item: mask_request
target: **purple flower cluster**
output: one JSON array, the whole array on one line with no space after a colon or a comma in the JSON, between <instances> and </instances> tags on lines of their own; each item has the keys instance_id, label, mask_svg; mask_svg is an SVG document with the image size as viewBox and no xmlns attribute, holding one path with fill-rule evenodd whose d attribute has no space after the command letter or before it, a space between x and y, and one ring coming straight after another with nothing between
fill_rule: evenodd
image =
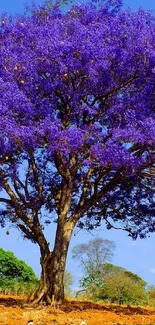
<instances>
[{"instance_id":1,"label":"purple flower cluster","mask_svg":"<svg viewBox=\"0 0 155 325\"><path fill-rule=\"evenodd\" d=\"M30 167L29 163L32 152L35 157L41 184L47 184L44 189L44 197L49 196L51 182L54 189L52 195L53 201L60 184L61 175L60 168L72 170L73 198L71 205L71 211L75 211L78 204L77 194L82 192L86 177L93 170L89 182L90 189L99 177L98 190L110 180L114 172L120 171L129 177L134 174L138 175L143 169L155 165L155 151L155 81L154 77L155 61L155 27L152 15L142 10L134 13L124 10L112 11L105 8L98 9L95 5L74 5L65 15L58 9L51 9L41 6L33 11L30 16L21 16L16 19L3 18L0 30L0 165L3 175L10 173L11 178L21 169L22 163ZM28 171L28 176L24 178L29 180L31 194L34 200L36 187L33 173ZM118 10L121 1L112 1L108 2ZM90 198L96 189L95 185L87 194L86 199ZM55 200L47 205L53 206ZM103 174L106 178L98 176ZM30 199L27 193L27 200Z\"/></svg>"}]
</instances>

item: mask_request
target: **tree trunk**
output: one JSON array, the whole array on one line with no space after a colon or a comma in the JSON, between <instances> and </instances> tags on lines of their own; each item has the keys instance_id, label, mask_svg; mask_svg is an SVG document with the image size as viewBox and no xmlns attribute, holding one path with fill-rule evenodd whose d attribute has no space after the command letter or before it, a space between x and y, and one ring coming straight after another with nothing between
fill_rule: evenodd
<instances>
[{"instance_id":1,"label":"tree trunk","mask_svg":"<svg viewBox=\"0 0 155 325\"><path fill-rule=\"evenodd\" d=\"M66 223L59 223L57 229L55 243L53 252L47 251L45 253L44 249L41 249L41 259L40 261L42 270L41 273L41 277L39 286L33 296L30 297L30 301L32 305L37 304L41 302L47 304L52 304L52 296L56 303L62 303L64 299L64 278L66 263L68 249L70 241L74 226L71 222L67 221Z\"/></svg>"}]
</instances>

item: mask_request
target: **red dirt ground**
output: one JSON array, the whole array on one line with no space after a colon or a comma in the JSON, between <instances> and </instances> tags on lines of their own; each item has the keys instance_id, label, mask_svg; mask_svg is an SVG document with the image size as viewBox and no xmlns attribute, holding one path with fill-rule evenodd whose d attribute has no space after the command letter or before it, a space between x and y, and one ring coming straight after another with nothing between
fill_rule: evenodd
<instances>
[{"instance_id":1,"label":"red dirt ground","mask_svg":"<svg viewBox=\"0 0 155 325\"><path fill-rule=\"evenodd\" d=\"M28 320L33 320L34 325L82 325L83 320L84 321L83 325L155 325L155 309L151 308L133 307L127 306L109 305L97 304L89 302L75 301L71 301L67 302L58 308L54 309L54 307L40 307L34 308L26 307L22 308L22 305L25 299L13 296L0 296L0 325L27 325Z\"/></svg>"}]
</instances>

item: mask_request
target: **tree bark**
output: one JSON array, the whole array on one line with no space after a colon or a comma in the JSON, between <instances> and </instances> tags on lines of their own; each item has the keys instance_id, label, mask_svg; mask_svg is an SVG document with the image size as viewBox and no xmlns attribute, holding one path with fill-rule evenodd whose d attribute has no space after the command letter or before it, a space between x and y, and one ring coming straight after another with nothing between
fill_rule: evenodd
<instances>
[{"instance_id":1,"label":"tree bark","mask_svg":"<svg viewBox=\"0 0 155 325\"><path fill-rule=\"evenodd\" d=\"M30 297L29 301L31 305L35 305L39 303L52 304L52 298L53 296L56 303L62 303L64 300L64 278L66 263L68 249L72 233L74 228L74 224L68 221L64 223L59 222L58 225L56 235L55 243L53 252L48 251L40 248L41 253L41 257L40 261L41 265L41 277L40 281L39 286L34 294Z\"/></svg>"}]
</instances>

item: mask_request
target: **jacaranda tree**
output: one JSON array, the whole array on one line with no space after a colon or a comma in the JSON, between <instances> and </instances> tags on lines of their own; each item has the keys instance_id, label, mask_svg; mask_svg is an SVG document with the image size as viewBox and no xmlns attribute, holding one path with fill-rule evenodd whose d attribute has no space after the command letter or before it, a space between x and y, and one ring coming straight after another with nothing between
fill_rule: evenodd
<instances>
[{"instance_id":1,"label":"jacaranda tree","mask_svg":"<svg viewBox=\"0 0 155 325\"><path fill-rule=\"evenodd\" d=\"M38 244L40 248L42 269L40 286L33 298L35 303L43 300L50 304L53 294L58 302L62 302L64 295L63 280L68 247L75 226L90 229L99 226L103 219L108 228L115 227L126 229L133 238L142 237L155 230L154 191L153 187L155 155L155 105L155 84L154 80L155 66L155 31L154 20L150 13L140 10L134 13L119 8L119 2L110 0L106 5L99 8L90 4L73 6L66 14L58 8L45 5L32 9L31 13L11 18L4 15L1 20L0 39L0 161L1 211L0 218L2 226L8 221L21 230L25 237ZM44 227L50 223L52 218L57 226L53 251L50 251L49 243L44 234Z\"/></svg>"}]
</instances>

